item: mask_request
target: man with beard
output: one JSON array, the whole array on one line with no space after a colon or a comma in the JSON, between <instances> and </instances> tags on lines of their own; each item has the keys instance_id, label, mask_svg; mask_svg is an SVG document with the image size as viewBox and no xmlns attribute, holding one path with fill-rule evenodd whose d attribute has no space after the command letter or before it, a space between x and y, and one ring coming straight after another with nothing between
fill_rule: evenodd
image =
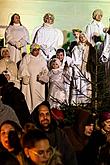
<instances>
[{"instance_id":1,"label":"man with beard","mask_svg":"<svg viewBox=\"0 0 110 165\"><path fill-rule=\"evenodd\" d=\"M61 152L62 156L62 162L63 160L64 165L67 165L69 162L69 165L76 165L77 163L76 156L72 147L67 137L63 131L59 128L58 128L56 123L51 116L50 106L48 102L46 101L43 102L35 108L31 115L32 115L33 120L37 127L43 130L46 134L50 141L50 144L54 147Z\"/></svg>"}]
</instances>

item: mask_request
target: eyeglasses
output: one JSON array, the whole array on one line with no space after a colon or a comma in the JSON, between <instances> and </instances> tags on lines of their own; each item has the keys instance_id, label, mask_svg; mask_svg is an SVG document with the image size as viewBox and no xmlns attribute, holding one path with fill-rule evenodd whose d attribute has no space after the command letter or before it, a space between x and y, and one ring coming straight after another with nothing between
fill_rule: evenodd
<instances>
[{"instance_id":1,"label":"eyeglasses","mask_svg":"<svg viewBox=\"0 0 110 165\"><path fill-rule=\"evenodd\" d=\"M32 150L30 150L33 154L41 158L45 157L44 156L45 154L48 158L49 157L52 155L54 155L52 154L56 151L54 151L53 147L51 147L45 151L43 150L36 151Z\"/></svg>"}]
</instances>

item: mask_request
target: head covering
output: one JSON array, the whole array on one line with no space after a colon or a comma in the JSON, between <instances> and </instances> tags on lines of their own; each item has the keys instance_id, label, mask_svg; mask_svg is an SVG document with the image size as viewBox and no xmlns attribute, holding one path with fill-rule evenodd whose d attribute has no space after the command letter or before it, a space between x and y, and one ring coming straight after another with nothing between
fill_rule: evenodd
<instances>
[{"instance_id":1,"label":"head covering","mask_svg":"<svg viewBox=\"0 0 110 165\"><path fill-rule=\"evenodd\" d=\"M79 33L83 32L79 29L72 29L73 34L75 32L79 32Z\"/></svg>"},{"instance_id":2,"label":"head covering","mask_svg":"<svg viewBox=\"0 0 110 165\"><path fill-rule=\"evenodd\" d=\"M46 23L48 18L51 18L54 23L54 19L55 19L53 14L49 13L46 13L43 18L44 22L45 23Z\"/></svg>"},{"instance_id":3,"label":"head covering","mask_svg":"<svg viewBox=\"0 0 110 165\"><path fill-rule=\"evenodd\" d=\"M35 43L34 43L30 46L30 50L31 52L35 49L40 49L40 45Z\"/></svg>"},{"instance_id":4,"label":"head covering","mask_svg":"<svg viewBox=\"0 0 110 165\"><path fill-rule=\"evenodd\" d=\"M101 9L98 9L94 10L92 14L92 18L95 19L98 14L102 15L103 17L103 11Z\"/></svg>"},{"instance_id":5,"label":"head covering","mask_svg":"<svg viewBox=\"0 0 110 165\"><path fill-rule=\"evenodd\" d=\"M109 119L110 119L110 112L102 112L100 115L100 121L103 122Z\"/></svg>"},{"instance_id":6,"label":"head covering","mask_svg":"<svg viewBox=\"0 0 110 165\"><path fill-rule=\"evenodd\" d=\"M4 47L2 48L1 49L1 55L3 58L3 51L4 51L8 50L9 54L10 52L9 48L5 47Z\"/></svg>"},{"instance_id":7,"label":"head covering","mask_svg":"<svg viewBox=\"0 0 110 165\"><path fill-rule=\"evenodd\" d=\"M60 68L61 64L61 63L59 59L57 58L53 58L51 62L54 63L52 62L56 62Z\"/></svg>"}]
</instances>

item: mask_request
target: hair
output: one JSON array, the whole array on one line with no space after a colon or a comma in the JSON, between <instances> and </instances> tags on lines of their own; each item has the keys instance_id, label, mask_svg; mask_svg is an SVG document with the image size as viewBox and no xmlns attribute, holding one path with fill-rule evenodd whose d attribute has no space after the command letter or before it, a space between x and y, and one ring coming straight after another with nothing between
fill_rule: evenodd
<instances>
[{"instance_id":1,"label":"hair","mask_svg":"<svg viewBox=\"0 0 110 165\"><path fill-rule=\"evenodd\" d=\"M72 29L73 34L75 32L79 32L79 33L83 32L79 29Z\"/></svg>"},{"instance_id":2,"label":"hair","mask_svg":"<svg viewBox=\"0 0 110 165\"><path fill-rule=\"evenodd\" d=\"M39 119L39 108L43 105L47 107L50 113L51 113L50 109L50 105L48 101L43 101L42 103L35 107L34 111L31 113L31 116L34 123L38 126L40 126Z\"/></svg>"},{"instance_id":3,"label":"hair","mask_svg":"<svg viewBox=\"0 0 110 165\"><path fill-rule=\"evenodd\" d=\"M0 164L5 165L20 165L19 160L18 162L17 158L7 151L1 151L0 154Z\"/></svg>"},{"instance_id":4,"label":"hair","mask_svg":"<svg viewBox=\"0 0 110 165\"><path fill-rule=\"evenodd\" d=\"M8 124L12 126L15 130L16 131L19 133L23 132L22 131L22 128L15 122L11 120L7 120L3 122L0 126L0 130L1 132L1 128L4 124Z\"/></svg>"},{"instance_id":5,"label":"hair","mask_svg":"<svg viewBox=\"0 0 110 165\"><path fill-rule=\"evenodd\" d=\"M54 23L54 19L55 19L53 14L49 13L46 13L43 18L44 23L46 23L48 18L49 18L50 16L53 21Z\"/></svg>"},{"instance_id":6,"label":"hair","mask_svg":"<svg viewBox=\"0 0 110 165\"><path fill-rule=\"evenodd\" d=\"M19 16L20 19L20 15L16 13L12 15L11 20L9 24L9 25L13 25L14 24L13 20L14 22L14 17L15 15ZM22 27L21 21L20 24Z\"/></svg>"},{"instance_id":7,"label":"hair","mask_svg":"<svg viewBox=\"0 0 110 165\"><path fill-rule=\"evenodd\" d=\"M99 13L100 14L103 16L103 11L101 9L97 9L93 11L92 16L93 19L96 19L96 17Z\"/></svg>"},{"instance_id":8,"label":"hair","mask_svg":"<svg viewBox=\"0 0 110 165\"><path fill-rule=\"evenodd\" d=\"M60 53L61 51L64 55L64 49L60 48L58 50L57 48L56 54Z\"/></svg>"},{"instance_id":9,"label":"hair","mask_svg":"<svg viewBox=\"0 0 110 165\"><path fill-rule=\"evenodd\" d=\"M30 149L34 147L35 147L36 143L42 140L46 140L45 139L49 141L49 140L45 133L39 129L35 129L28 131L25 135L24 133L22 144L23 142L23 148L27 148L26 147Z\"/></svg>"}]
</instances>

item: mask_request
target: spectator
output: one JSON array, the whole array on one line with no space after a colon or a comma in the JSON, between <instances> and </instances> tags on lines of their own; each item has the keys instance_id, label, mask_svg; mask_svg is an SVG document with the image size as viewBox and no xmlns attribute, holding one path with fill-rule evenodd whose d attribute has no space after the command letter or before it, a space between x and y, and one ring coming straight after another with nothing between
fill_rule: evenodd
<instances>
[{"instance_id":1,"label":"spectator","mask_svg":"<svg viewBox=\"0 0 110 165\"><path fill-rule=\"evenodd\" d=\"M1 94L3 103L10 106L12 109L13 107L14 112L15 112L19 120L22 127L24 126L24 124L31 121L29 110L28 108L23 94L18 88L14 87L14 83L12 82L8 82L6 78L3 74L0 74L0 80Z\"/></svg>"},{"instance_id":2,"label":"spectator","mask_svg":"<svg viewBox=\"0 0 110 165\"><path fill-rule=\"evenodd\" d=\"M0 164L5 165L20 165L20 164L16 157L14 156L10 153L6 151L2 151L1 153L0 151Z\"/></svg>"},{"instance_id":3,"label":"spectator","mask_svg":"<svg viewBox=\"0 0 110 165\"><path fill-rule=\"evenodd\" d=\"M78 165L83 165L81 164L88 165L93 165L92 161L93 161L91 157L92 157L91 146L89 146L89 141L91 136L92 136L94 128L95 121L95 117L89 112L81 109L77 111L76 116L76 121L73 125L69 127L65 127L64 130L70 141L76 153L77 159L78 161Z\"/></svg>"},{"instance_id":4,"label":"spectator","mask_svg":"<svg viewBox=\"0 0 110 165\"><path fill-rule=\"evenodd\" d=\"M22 130L20 126L19 125L18 126L16 122L9 120L5 121L0 125L0 134L1 144L1 148L0 146L1 151L5 151L5 150L11 153L19 160L20 156L21 149L20 138Z\"/></svg>"},{"instance_id":5,"label":"spectator","mask_svg":"<svg viewBox=\"0 0 110 165\"><path fill-rule=\"evenodd\" d=\"M63 164L66 165L69 163L69 165L76 165L77 163L75 154L73 149L68 139L63 130L57 127L56 122L52 119L51 115L50 106L48 102L43 102L35 108L32 114L32 119L33 117L34 122L38 128L42 129L46 134L50 141L50 145L51 145L59 151L61 152L63 161Z\"/></svg>"},{"instance_id":6,"label":"spectator","mask_svg":"<svg viewBox=\"0 0 110 165\"><path fill-rule=\"evenodd\" d=\"M36 129L35 129L28 131L23 137L23 144L24 152L27 158L27 161L29 164L42 165L40 164L45 165L53 165L52 162L52 158L54 154L55 156L55 153L53 153L53 150L49 143L49 141L47 137L44 132L41 132L43 131ZM55 160L55 165L58 165L59 162L59 165L63 165L56 159ZM58 155L57 156L58 158Z\"/></svg>"}]
</instances>

